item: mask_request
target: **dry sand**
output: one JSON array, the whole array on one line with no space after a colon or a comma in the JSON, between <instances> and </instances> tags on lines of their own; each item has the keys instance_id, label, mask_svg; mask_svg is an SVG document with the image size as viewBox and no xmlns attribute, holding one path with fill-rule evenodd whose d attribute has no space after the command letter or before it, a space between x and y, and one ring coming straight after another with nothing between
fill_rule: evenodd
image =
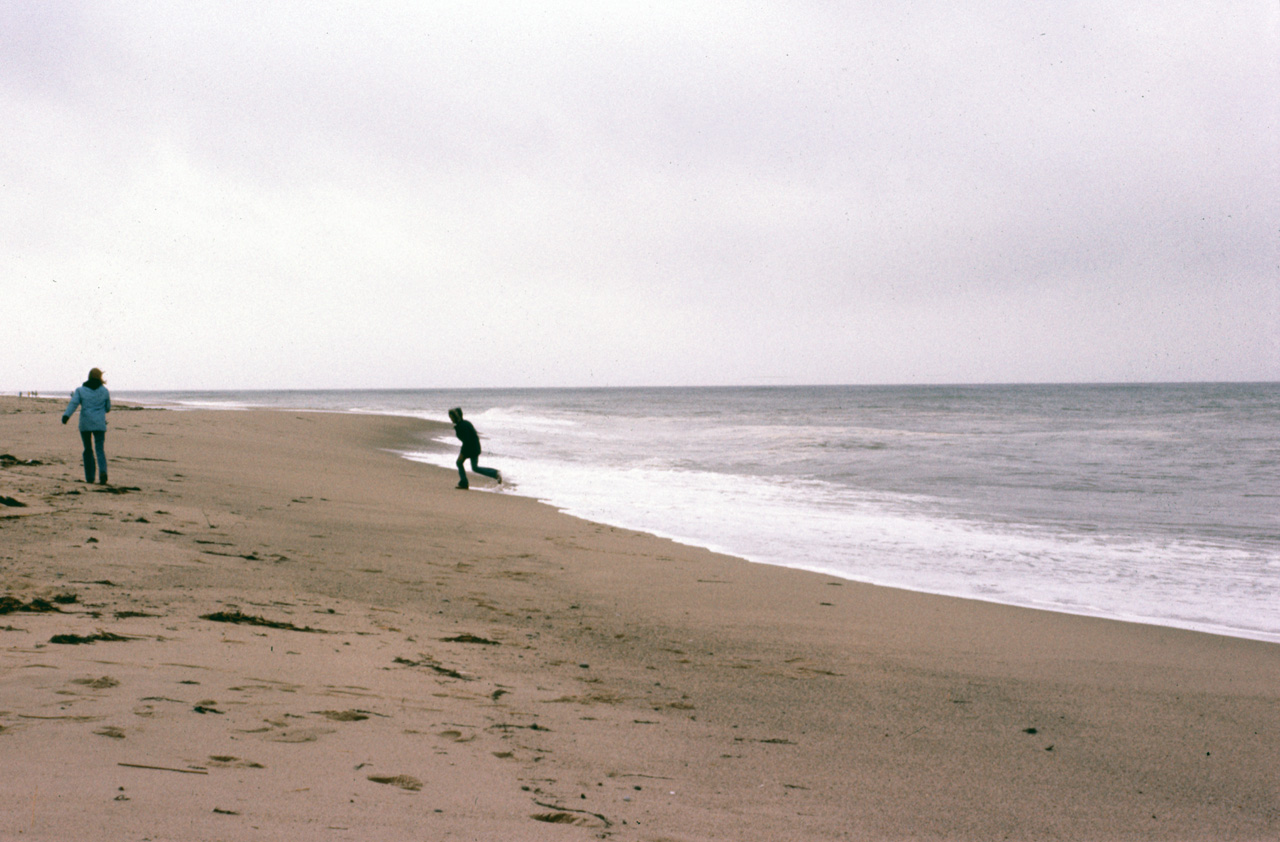
<instances>
[{"instance_id":1,"label":"dry sand","mask_svg":"<svg viewBox=\"0 0 1280 842\"><path fill-rule=\"evenodd\" d=\"M0 838L43 840L385 840L1266 839L1280 839L1280 645L914 594L747 562L568 517L477 478L470 492L453 491L454 473L408 461L389 451L429 438L431 424L405 419L294 412L115 411L110 418L111 488L83 484L75 428L57 423L63 402L0 397L0 454L0 496L27 506L0 505L0 806Z\"/></svg>"}]
</instances>

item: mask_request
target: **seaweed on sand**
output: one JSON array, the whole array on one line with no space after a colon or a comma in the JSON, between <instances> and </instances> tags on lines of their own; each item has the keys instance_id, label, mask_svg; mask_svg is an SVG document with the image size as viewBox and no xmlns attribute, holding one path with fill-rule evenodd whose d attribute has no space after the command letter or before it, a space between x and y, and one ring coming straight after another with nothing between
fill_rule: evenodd
<instances>
[{"instance_id":1,"label":"seaweed on sand","mask_svg":"<svg viewBox=\"0 0 1280 842\"><path fill-rule=\"evenodd\" d=\"M500 644L496 641L477 636L469 633L465 633L454 637L443 638L441 642L461 643L485 645L495 646Z\"/></svg>"},{"instance_id":2,"label":"seaweed on sand","mask_svg":"<svg viewBox=\"0 0 1280 842\"><path fill-rule=\"evenodd\" d=\"M201 615L201 619L220 622L249 625L270 628L313 633L330 633L324 630L309 627L299 627L291 623L269 620L258 616L245 614L237 610L231 611L216 612L209 614Z\"/></svg>"},{"instance_id":3,"label":"seaweed on sand","mask_svg":"<svg viewBox=\"0 0 1280 842\"><path fill-rule=\"evenodd\" d=\"M129 637L109 632L98 632L92 635L84 636L73 634L61 634L52 636L49 643L70 645L89 644L99 641L128 641L134 639Z\"/></svg>"},{"instance_id":4,"label":"seaweed on sand","mask_svg":"<svg viewBox=\"0 0 1280 842\"><path fill-rule=\"evenodd\" d=\"M25 603L19 599L10 595L0 596L0 615L18 612L40 613L61 612L56 606L47 600L35 598Z\"/></svg>"}]
</instances>

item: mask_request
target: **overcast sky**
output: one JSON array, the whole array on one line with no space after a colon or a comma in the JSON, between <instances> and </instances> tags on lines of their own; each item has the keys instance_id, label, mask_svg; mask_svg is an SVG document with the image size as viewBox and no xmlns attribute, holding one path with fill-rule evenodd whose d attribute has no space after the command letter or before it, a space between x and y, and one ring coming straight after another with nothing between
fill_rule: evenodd
<instances>
[{"instance_id":1,"label":"overcast sky","mask_svg":"<svg viewBox=\"0 0 1280 842\"><path fill-rule=\"evenodd\" d=\"M1086 0L1082 2L546 2L12 2L0 5L0 389L68 389L99 365L114 389L437 387L1072 381L1280 380L1280 4L1272 0Z\"/></svg>"}]
</instances>

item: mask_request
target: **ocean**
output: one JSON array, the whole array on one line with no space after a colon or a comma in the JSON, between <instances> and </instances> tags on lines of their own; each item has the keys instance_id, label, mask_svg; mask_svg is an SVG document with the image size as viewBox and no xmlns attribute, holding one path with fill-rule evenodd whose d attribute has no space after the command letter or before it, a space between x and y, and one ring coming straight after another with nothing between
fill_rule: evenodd
<instances>
[{"instance_id":1,"label":"ocean","mask_svg":"<svg viewBox=\"0 0 1280 842\"><path fill-rule=\"evenodd\" d=\"M700 388L179 392L118 392L117 399L170 407L289 408L404 415L447 422L447 409L459 405L481 433L485 451L480 465L501 469L507 482L500 492L530 496L584 519L647 532L763 563L807 569L842 578L926 592L1280 642L1280 384L1171 384L1161 385L855 386ZM450 433L405 457L452 469L458 443ZM472 490L493 488L477 477Z\"/></svg>"}]
</instances>

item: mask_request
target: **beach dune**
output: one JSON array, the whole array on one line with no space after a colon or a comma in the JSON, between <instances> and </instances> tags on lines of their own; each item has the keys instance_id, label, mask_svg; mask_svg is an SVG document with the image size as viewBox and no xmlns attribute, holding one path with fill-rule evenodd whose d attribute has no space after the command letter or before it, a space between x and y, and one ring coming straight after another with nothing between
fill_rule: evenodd
<instances>
[{"instance_id":1,"label":"beach dune","mask_svg":"<svg viewBox=\"0 0 1280 842\"><path fill-rule=\"evenodd\" d=\"M0 839L331 840L475 839L762 840L889 839L1265 840L1280 837L1280 645L905 592L742 561L639 533L581 521L508 491L455 491L453 472L406 460L395 451L423 447L446 427L412 419L308 412L114 410L107 441L112 487L79 482L79 438L58 423L62 402L0 397L0 831Z\"/></svg>"}]
</instances>

